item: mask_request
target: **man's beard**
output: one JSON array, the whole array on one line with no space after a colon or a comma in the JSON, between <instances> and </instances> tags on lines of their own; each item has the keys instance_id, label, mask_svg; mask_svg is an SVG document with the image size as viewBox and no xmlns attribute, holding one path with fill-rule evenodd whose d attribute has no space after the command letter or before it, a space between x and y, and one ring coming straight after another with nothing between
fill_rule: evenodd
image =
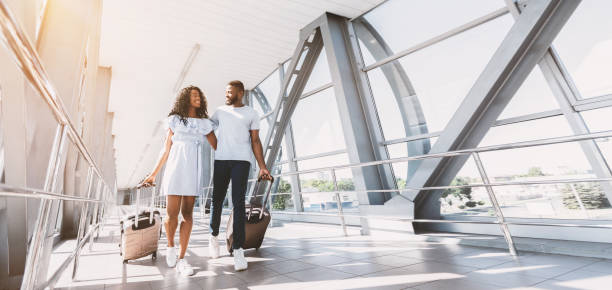
<instances>
[{"instance_id":1,"label":"man's beard","mask_svg":"<svg viewBox=\"0 0 612 290\"><path fill-rule=\"evenodd\" d=\"M236 103L237 102L237 98L227 98L226 96L226 99L225 104L228 105L232 105Z\"/></svg>"}]
</instances>

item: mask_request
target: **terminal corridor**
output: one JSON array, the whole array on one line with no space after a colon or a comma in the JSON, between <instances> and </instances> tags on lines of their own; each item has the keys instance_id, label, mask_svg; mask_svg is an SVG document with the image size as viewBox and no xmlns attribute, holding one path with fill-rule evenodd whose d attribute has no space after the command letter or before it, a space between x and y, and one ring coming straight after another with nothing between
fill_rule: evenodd
<instances>
[{"instance_id":1,"label":"terminal corridor","mask_svg":"<svg viewBox=\"0 0 612 290\"><path fill-rule=\"evenodd\" d=\"M578 0L101 0L0 0L0 290L77 289L612 289L612 64L612 1Z\"/></svg>"}]
</instances>

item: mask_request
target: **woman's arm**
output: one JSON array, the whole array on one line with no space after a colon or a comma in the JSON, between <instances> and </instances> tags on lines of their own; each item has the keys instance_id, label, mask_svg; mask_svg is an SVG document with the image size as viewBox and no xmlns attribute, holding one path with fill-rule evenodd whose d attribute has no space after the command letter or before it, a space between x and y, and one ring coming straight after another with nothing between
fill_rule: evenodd
<instances>
[{"instance_id":1,"label":"woman's arm","mask_svg":"<svg viewBox=\"0 0 612 290\"><path fill-rule=\"evenodd\" d=\"M215 151L217 148L217 139L215 134L214 131L211 131L206 137L208 141Z\"/></svg>"},{"instance_id":2,"label":"woman's arm","mask_svg":"<svg viewBox=\"0 0 612 290\"><path fill-rule=\"evenodd\" d=\"M153 184L155 181L156 175L157 175L165 163L167 161L172 144L172 139L173 133L171 129L168 129L168 132L165 141L164 148L162 149L163 154L161 154L154 169L150 174L143 182L143 183L148 184L146 183Z\"/></svg>"}]
</instances>

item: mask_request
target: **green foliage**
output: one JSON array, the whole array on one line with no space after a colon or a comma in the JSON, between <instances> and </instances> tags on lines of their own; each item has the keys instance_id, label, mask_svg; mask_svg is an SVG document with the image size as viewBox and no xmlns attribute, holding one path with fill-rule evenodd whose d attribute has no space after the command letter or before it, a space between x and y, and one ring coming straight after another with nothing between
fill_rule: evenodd
<instances>
[{"instance_id":1,"label":"green foliage","mask_svg":"<svg viewBox=\"0 0 612 290\"><path fill-rule=\"evenodd\" d=\"M331 192L335 190L333 182L328 180L316 179L310 179L306 180L302 180L301 183L304 188L312 188L316 189L321 192ZM341 179L337 181L338 185L338 191L352 191L355 189L353 181L350 179Z\"/></svg>"},{"instance_id":2,"label":"green foliage","mask_svg":"<svg viewBox=\"0 0 612 290\"><path fill-rule=\"evenodd\" d=\"M448 189L443 192L441 196L450 206L453 206L453 201L459 200L462 204L457 205L458 209L473 208L479 205L485 205L484 201L475 201L472 196L472 187L463 187L461 188L456 188ZM451 186L456 186L469 185L469 177L457 177L451 182Z\"/></svg>"},{"instance_id":3,"label":"green foliage","mask_svg":"<svg viewBox=\"0 0 612 290\"><path fill-rule=\"evenodd\" d=\"M527 170L529 171L525 174L523 174L517 175L520 177L535 177L540 176L544 176L548 175L544 173L541 167L531 167Z\"/></svg>"},{"instance_id":4,"label":"green foliage","mask_svg":"<svg viewBox=\"0 0 612 290\"><path fill-rule=\"evenodd\" d=\"M279 193L290 193L291 191L291 184L283 179L280 179L277 191Z\"/></svg>"},{"instance_id":5,"label":"green foliage","mask_svg":"<svg viewBox=\"0 0 612 290\"><path fill-rule=\"evenodd\" d=\"M579 183L573 185L585 208L586 209L595 209L608 208L611 206L609 202L599 184L591 183ZM580 206L571 187L571 184L566 184L562 190L563 197L563 204L569 209L580 209Z\"/></svg>"},{"instance_id":6,"label":"green foliage","mask_svg":"<svg viewBox=\"0 0 612 290\"><path fill-rule=\"evenodd\" d=\"M274 196L274 202L273 200L272 208L275 210L285 210L286 208L286 201L291 197L288 195L276 195L278 196Z\"/></svg>"}]
</instances>

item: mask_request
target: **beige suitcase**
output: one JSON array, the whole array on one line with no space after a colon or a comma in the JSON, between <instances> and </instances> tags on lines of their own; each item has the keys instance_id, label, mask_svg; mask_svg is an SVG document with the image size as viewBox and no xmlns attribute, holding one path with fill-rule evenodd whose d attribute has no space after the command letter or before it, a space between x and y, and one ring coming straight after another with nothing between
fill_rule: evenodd
<instances>
[{"instance_id":1,"label":"beige suitcase","mask_svg":"<svg viewBox=\"0 0 612 290\"><path fill-rule=\"evenodd\" d=\"M120 253L123 258L124 264L129 260L137 259L145 256L152 255L152 260L157 258L158 243L161 233L162 218L159 211L153 210L151 205L149 209L141 212L137 215L130 215L122 219L120 223L121 229L121 234ZM140 194L140 186L137 190L136 198L137 212ZM151 199L153 200L155 196L153 193Z\"/></svg>"}]
</instances>

